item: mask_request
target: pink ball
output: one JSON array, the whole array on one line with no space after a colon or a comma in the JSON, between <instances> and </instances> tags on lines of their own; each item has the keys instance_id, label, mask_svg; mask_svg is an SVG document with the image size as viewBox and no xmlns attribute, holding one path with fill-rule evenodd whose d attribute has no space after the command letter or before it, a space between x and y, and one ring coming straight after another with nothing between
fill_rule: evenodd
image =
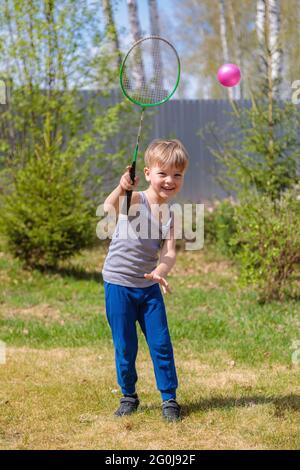
<instances>
[{"instance_id":1,"label":"pink ball","mask_svg":"<svg viewBox=\"0 0 300 470\"><path fill-rule=\"evenodd\" d=\"M239 68L234 64L232 64L228 63L230 64L225 64L220 67L217 74L218 81L224 86L227 87L232 87L238 84L241 78L241 73Z\"/></svg>"}]
</instances>

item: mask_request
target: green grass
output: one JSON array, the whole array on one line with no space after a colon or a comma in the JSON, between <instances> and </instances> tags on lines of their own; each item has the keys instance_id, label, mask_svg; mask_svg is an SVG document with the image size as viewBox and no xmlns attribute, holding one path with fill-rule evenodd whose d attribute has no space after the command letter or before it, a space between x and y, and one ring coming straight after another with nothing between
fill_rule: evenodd
<instances>
[{"instance_id":1,"label":"green grass","mask_svg":"<svg viewBox=\"0 0 300 470\"><path fill-rule=\"evenodd\" d=\"M9 347L7 357L7 364L1 368L0 413L0 449L218 449L300 449L299 424L300 419L299 372L288 367L264 365L257 367L233 365L229 356L220 351L202 354L184 350L177 344L174 349L180 386L177 397L182 407L182 422L176 423L162 422L160 397L155 385L153 369L149 354L140 350L137 359L138 381L137 388L141 402L140 408L135 415L118 419L112 415L118 404L120 394L116 386L112 344L106 347L102 343L98 347L78 348L35 349Z\"/></svg>"},{"instance_id":2,"label":"green grass","mask_svg":"<svg viewBox=\"0 0 300 470\"><path fill-rule=\"evenodd\" d=\"M141 408L136 415L118 421L111 415L118 404L119 394L115 370L113 344L105 313L104 289L100 273L107 248L100 245L77 256L71 261L52 271L26 270L6 252L4 239L0 243L0 339L7 344L7 363L0 366L0 448L7 449L201 449L296 449L300 447L300 429L299 366L292 364L292 341L299 339L300 313L300 302L293 300L260 305L254 292L249 289L242 290L238 287L236 266L209 250L194 252L179 251L176 265L168 278L174 294L164 296L179 380L178 399L182 405L183 421L175 426L161 422L160 399L146 342L139 328L138 389L141 399Z\"/></svg>"},{"instance_id":3,"label":"green grass","mask_svg":"<svg viewBox=\"0 0 300 470\"><path fill-rule=\"evenodd\" d=\"M218 349L231 354L236 360L249 364L255 364L264 361L291 364L291 346L293 341L299 339L300 313L300 302L291 300L284 303L276 302L260 306L254 292L247 290L242 291L237 285L237 274L233 265L207 251L202 252L179 252L175 271L168 277L174 294L165 296L165 300L172 340L201 353ZM0 279L2 287L0 301L0 338L9 345L26 346L38 348L87 346L110 340L111 336L105 313L104 291L101 276L101 268L106 251L100 246L75 257L71 263L62 264L58 270L42 272L38 270L28 271L24 270L19 263L3 251L0 260ZM140 330L141 347L146 347Z\"/></svg>"}]
</instances>

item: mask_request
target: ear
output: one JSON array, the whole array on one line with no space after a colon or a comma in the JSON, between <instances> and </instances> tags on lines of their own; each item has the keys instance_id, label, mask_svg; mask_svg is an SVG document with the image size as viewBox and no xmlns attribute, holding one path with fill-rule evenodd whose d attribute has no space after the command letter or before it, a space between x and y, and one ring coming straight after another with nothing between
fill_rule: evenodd
<instances>
[{"instance_id":1,"label":"ear","mask_svg":"<svg viewBox=\"0 0 300 470\"><path fill-rule=\"evenodd\" d=\"M144 168L144 173L146 181L149 182L150 182L150 169L147 167Z\"/></svg>"}]
</instances>

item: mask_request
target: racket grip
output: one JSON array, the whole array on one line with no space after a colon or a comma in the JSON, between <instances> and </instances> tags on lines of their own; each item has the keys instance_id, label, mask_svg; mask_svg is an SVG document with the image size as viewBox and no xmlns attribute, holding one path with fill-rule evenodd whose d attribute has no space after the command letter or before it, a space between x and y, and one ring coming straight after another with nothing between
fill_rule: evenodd
<instances>
[{"instance_id":1,"label":"racket grip","mask_svg":"<svg viewBox=\"0 0 300 470\"><path fill-rule=\"evenodd\" d=\"M129 171L130 177L133 184L134 182L136 166L136 162L134 161L133 161L132 165ZM132 194L133 191L131 189L130 191L126 191L127 203L127 216L128 214L131 202Z\"/></svg>"}]
</instances>

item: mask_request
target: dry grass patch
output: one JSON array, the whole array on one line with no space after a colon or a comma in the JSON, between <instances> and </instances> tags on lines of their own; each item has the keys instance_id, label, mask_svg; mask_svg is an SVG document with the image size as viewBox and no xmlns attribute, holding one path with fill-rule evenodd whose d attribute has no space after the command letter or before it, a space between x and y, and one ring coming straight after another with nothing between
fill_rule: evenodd
<instances>
[{"instance_id":1,"label":"dry grass patch","mask_svg":"<svg viewBox=\"0 0 300 470\"><path fill-rule=\"evenodd\" d=\"M175 349L180 387L178 391L178 399L182 405L183 419L180 423L166 423L162 421L160 396L156 388L153 369L148 351L141 349L138 356L137 369L139 378L138 389L141 400L140 410L134 416L118 419L112 415L118 404L119 392L116 382L113 351L112 347L40 350L25 348L8 348L7 363L0 366L1 381L0 404L0 440L2 449L206 449L255 449L274 448L278 449L299 448L300 422L298 377L299 370L282 366L251 368L233 363L232 358L220 351L205 355L197 355L192 351Z\"/></svg>"},{"instance_id":2,"label":"dry grass patch","mask_svg":"<svg viewBox=\"0 0 300 470\"><path fill-rule=\"evenodd\" d=\"M193 251L184 251L182 250L177 252L177 260L176 264L172 269L172 274L174 275L178 274L187 276L188 275L206 274L210 273L219 274L222 276L230 275L228 274L236 267L232 261L223 259L215 260L209 260L209 254L203 250L197 252L197 257Z\"/></svg>"},{"instance_id":3,"label":"dry grass patch","mask_svg":"<svg viewBox=\"0 0 300 470\"><path fill-rule=\"evenodd\" d=\"M60 310L46 303L42 303L36 305L25 308L13 308L2 305L0 308L0 317L6 319L16 318L20 318L28 320L33 319L37 319L44 320L45 322L49 321L53 321L53 322L62 320L62 316Z\"/></svg>"}]
</instances>

